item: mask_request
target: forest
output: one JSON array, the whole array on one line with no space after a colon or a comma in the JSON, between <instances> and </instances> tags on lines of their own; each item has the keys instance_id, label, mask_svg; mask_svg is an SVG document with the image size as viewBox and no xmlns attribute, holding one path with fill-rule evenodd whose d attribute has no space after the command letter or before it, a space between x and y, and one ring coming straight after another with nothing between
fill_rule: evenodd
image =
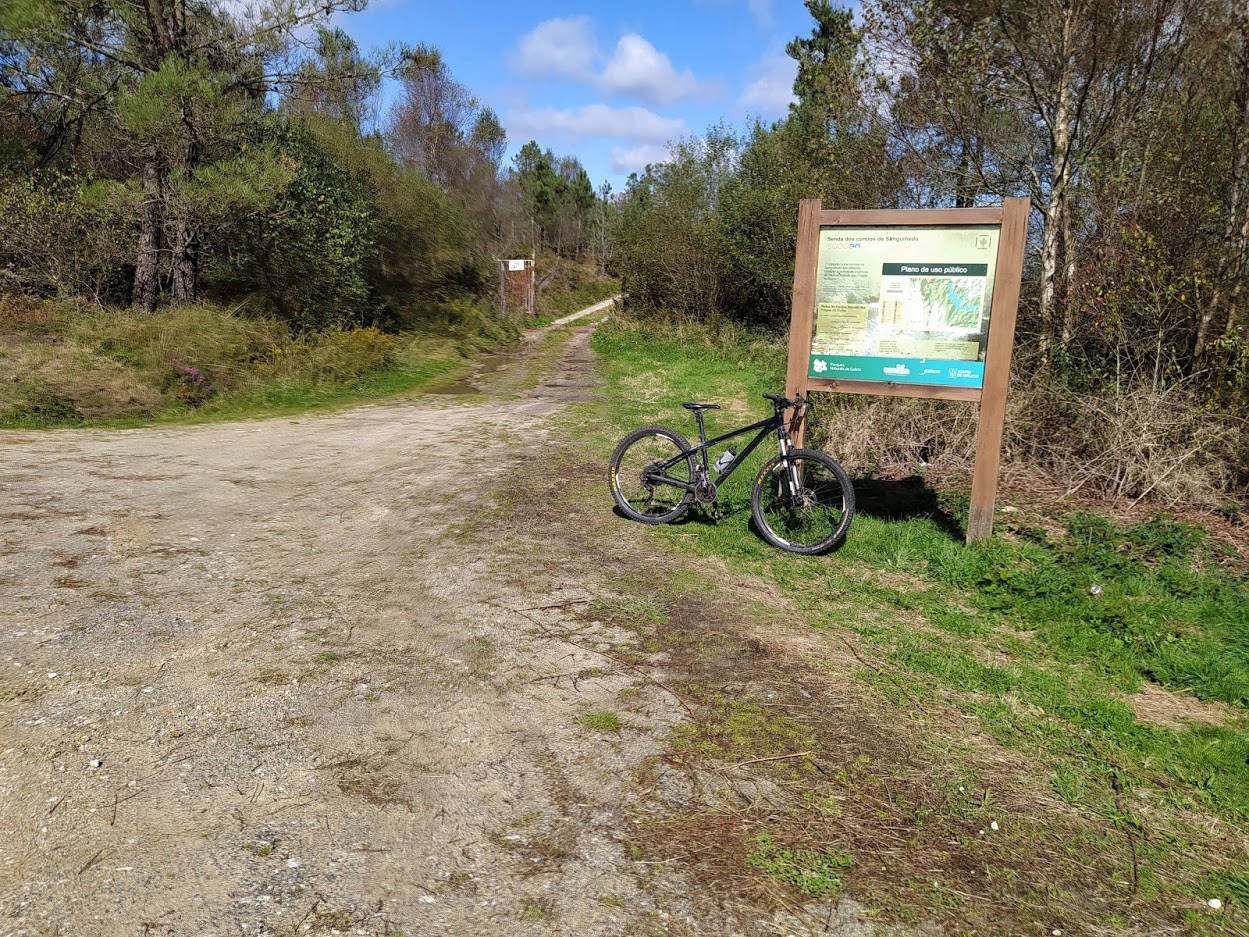
<instances>
[{"instance_id":1,"label":"forest","mask_svg":"<svg viewBox=\"0 0 1249 937\"><path fill-rule=\"evenodd\" d=\"M1217 507L1245 489L1249 444L1244 417L1249 400L1249 282L1249 18L1243 4L1221 0L1136 0L1119 4L1069 0L965 2L958 0L869 0L857 15L822 0L807 0L814 27L786 48L797 64L794 102L786 119L741 130L723 126L673 145L671 159L631 178L622 200L613 261L633 302L702 321L726 321L779 332L788 323L797 200L818 197L831 208L932 208L993 204L1008 196L1028 196L1033 206L1008 421L1007 472L1064 490L1135 500L1143 497ZM955 405L873 399L821 407L827 443L860 470L907 470L918 463L965 473L972 449L974 411Z\"/></svg>"},{"instance_id":2,"label":"forest","mask_svg":"<svg viewBox=\"0 0 1249 937\"><path fill-rule=\"evenodd\" d=\"M400 358L418 371L437 349L465 352L509 339L519 325L496 308L499 257L544 254L562 286L601 296L612 284L597 284L591 245L602 224L602 204L580 162L530 142L505 166L506 135L496 114L454 79L438 49L417 43L364 52L331 17L363 7L357 0L278 0L246 6L187 0L153 5L135 0L21 0L0 10L0 329L12 335L3 352L16 378L0 395L9 420L37 424L148 416L167 407L199 407L224 390L271 383L277 371L296 384L343 384ZM62 339L55 354L39 339L42 332ZM385 81L395 89L384 108L379 93Z\"/></svg>"}]
</instances>

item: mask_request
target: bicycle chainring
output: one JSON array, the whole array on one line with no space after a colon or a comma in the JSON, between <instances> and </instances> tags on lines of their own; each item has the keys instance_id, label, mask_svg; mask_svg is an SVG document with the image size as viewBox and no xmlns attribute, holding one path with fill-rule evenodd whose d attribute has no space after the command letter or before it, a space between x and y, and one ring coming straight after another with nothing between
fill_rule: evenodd
<instances>
[{"instance_id":1,"label":"bicycle chainring","mask_svg":"<svg viewBox=\"0 0 1249 937\"><path fill-rule=\"evenodd\" d=\"M695 498L699 503L706 504L713 504L717 499L717 486L711 481L706 478L696 483L694 491Z\"/></svg>"}]
</instances>

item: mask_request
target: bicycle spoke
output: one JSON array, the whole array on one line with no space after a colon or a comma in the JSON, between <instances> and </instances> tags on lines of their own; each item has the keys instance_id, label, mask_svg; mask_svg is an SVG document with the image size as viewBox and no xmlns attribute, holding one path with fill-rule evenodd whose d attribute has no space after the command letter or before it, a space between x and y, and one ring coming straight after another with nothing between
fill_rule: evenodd
<instances>
[{"instance_id":1,"label":"bicycle spoke","mask_svg":"<svg viewBox=\"0 0 1249 937\"><path fill-rule=\"evenodd\" d=\"M665 515L675 510L687 497L686 490L665 482L664 477L689 484L691 477L688 460L681 459L671 466L664 466L683 452L676 442L665 435L655 434L638 439L621 454L616 466L615 486L618 493L634 511L648 515Z\"/></svg>"},{"instance_id":2,"label":"bicycle spoke","mask_svg":"<svg viewBox=\"0 0 1249 937\"><path fill-rule=\"evenodd\" d=\"M759 509L762 521L778 539L796 547L810 547L824 543L838 531L846 510L846 494L840 481L821 461L797 456L787 462L778 462L772 468L768 479L761 485ZM795 468L799 483L795 489L790 467Z\"/></svg>"}]
</instances>

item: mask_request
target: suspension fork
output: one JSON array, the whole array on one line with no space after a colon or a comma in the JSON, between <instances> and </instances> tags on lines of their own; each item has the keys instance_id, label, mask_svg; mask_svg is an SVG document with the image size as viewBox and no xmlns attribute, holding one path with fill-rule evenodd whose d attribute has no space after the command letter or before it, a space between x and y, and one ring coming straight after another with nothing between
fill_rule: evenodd
<instances>
[{"instance_id":1,"label":"suspension fork","mask_svg":"<svg viewBox=\"0 0 1249 937\"><path fill-rule=\"evenodd\" d=\"M790 487L790 499L796 499L801 491L802 487L802 481L798 467L788 459L791 448L791 439L782 421L778 433L781 456L785 461L787 476Z\"/></svg>"}]
</instances>

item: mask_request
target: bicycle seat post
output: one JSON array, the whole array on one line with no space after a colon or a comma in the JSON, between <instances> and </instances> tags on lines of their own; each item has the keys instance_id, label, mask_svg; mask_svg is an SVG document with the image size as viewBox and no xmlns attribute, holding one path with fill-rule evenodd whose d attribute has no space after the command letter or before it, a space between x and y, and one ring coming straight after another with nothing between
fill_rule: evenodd
<instances>
[{"instance_id":1,"label":"bicycle seat post","mask_svg":"<svg viewBox=\"0 0 1249 937\"><path fill-rule=\"evenodd\" d=\"M704 416L702 411L695 409L694 414L698 428L700 445L706 445L706 436L704 424ZM706 455L704 450L704 461Z\"/></svg>"}]
</instances>

